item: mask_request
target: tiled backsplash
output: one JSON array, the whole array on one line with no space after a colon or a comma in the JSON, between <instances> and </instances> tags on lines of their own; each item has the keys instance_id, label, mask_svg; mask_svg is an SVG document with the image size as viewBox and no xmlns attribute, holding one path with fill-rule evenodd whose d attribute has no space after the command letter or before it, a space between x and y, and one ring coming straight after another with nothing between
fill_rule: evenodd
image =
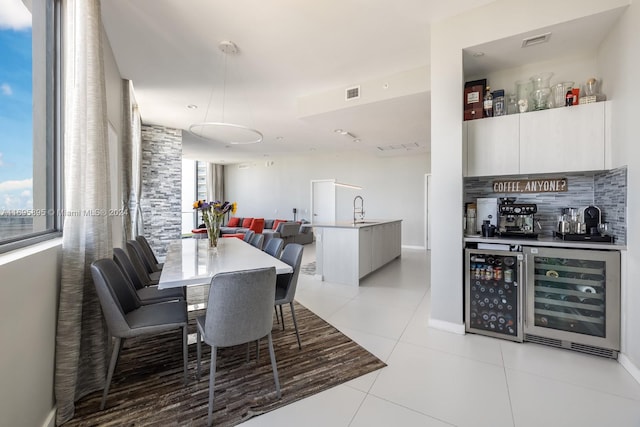
<instances>
[{"instance_id":1,"label":"tiled backsplash","mask_svg":"<svg viewBox=\"0 0 640 427\"><path fill-rule=\"evenodd\" d=\"M557 228L558 217L564 207L578 208L593 205L601 208L602 222L608 222L617 244L626 244L626 211L627 167L606 171L559 174L549 174L488 177L472 177L464 179L464 203L475 202L477 198L486 197L517 197L516 203L536 203L538 211L535 217L542 227L541 234L550 237ZM493 181L497 179L531 179L534 178L567 178L568 192L540 193L493 193Z\"/></svg>"}]
</instances>

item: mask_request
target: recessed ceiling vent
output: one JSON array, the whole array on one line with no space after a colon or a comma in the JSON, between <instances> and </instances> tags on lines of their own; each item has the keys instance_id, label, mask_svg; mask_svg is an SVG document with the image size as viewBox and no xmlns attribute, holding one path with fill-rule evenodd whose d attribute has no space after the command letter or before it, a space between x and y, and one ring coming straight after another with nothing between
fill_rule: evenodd
<instances>
[{"instance_id":1,"label":"recessed ceiling vent","mask_svg":"<svg viewBox=\"0 0 640 427\"><path fill-rule=\"evenodd\" d=\"M550 38L551 34L551 32L547 32L549 33L546 33L530 37L523 39L521 47L524 48L539 44L548 42Z\"/></svg>"},{"instance_id":2,"label":"recessed ceiling vent","mask_svg":"<svg viewBox=\"0 0 640 427\"><path fill-rule=\"evenodd\" d=\"M360 86L356 86L348 88L345 91L345 100L348 101L361 98L360 97Z\"/></svg>"},{"instance_id":3,"label":"recessed ceiling vent","mask_svg":"<svg viewBox=\"0 0 640 427\"><path fill-rule=\"evenodd\" d=\"M246 169L250 168L250 164L248 163L240 163L242 164L238 164L238 169Z\"/></svg>"}]
</instances>

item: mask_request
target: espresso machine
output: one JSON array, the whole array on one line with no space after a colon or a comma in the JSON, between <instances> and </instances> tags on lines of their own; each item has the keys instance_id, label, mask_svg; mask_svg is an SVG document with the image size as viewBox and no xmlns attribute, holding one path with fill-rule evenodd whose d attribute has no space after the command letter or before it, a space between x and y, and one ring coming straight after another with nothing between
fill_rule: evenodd
<instances>
[{"instance_id":1,"label":"espresso machine","mask_svg":"<svg viewBox=\"0 0 640 427\"><path fill-rule=\"evenodd\" d=\"M608 231L608 225L601 222L601 210L596 206L592 205L578 209L572 208L563 208L558 223L558 229L555 234L555 236L564 240L583 241L613 242L613 237Z\"/></svg>"},{"instance_id":2,"label":"espresso machine","mask_svg":"<svg viewBox=\"0 0 640 427\"><path fill-rule=\"evenodd\" d=\"M514 237L537 238L535 215L537 212L537 204L521 204L515 203L513 198L504 198L498 206L499 219L498 230L499 235L505 237Z\"/></svg>"}]
</instances>

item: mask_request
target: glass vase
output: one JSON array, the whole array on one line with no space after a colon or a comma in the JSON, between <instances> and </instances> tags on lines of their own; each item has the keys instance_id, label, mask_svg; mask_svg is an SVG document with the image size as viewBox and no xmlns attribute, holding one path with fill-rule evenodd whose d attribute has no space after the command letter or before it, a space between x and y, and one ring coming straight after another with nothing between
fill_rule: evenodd
<instances>
[{"instance_id":1,"label":"glass vase","mask_svg":"<svg viewBox=\"0 0 640 427\"><path fill-rule=\"evenodd\" d=\"M209 248L217 248L220 233L220 229L222 221L222 217L215 217L205 222L208 236Z\"/></svg>"}]
</instances>

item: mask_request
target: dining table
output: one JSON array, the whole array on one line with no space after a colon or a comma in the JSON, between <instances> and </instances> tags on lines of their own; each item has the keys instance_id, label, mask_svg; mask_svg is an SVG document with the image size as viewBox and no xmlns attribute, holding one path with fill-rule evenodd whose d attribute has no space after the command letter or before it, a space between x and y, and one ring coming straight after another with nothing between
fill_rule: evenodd
<instances>
[{"instance_id":1,"label":"dining table","mask_svg":"<svg viewBox=\"0 0 640 427\"><path fill-rule=\"evenodd\" d=\"M188 238L171 241L168 248L158 286L159 289L209 284L216 274L269 267L275 267L277 274L285 274L293 272L292 266L276 258L246 242L235 237L218 239L217 248L209 248L209 239L198 239Z\"/></svg>"}]
</instances>

